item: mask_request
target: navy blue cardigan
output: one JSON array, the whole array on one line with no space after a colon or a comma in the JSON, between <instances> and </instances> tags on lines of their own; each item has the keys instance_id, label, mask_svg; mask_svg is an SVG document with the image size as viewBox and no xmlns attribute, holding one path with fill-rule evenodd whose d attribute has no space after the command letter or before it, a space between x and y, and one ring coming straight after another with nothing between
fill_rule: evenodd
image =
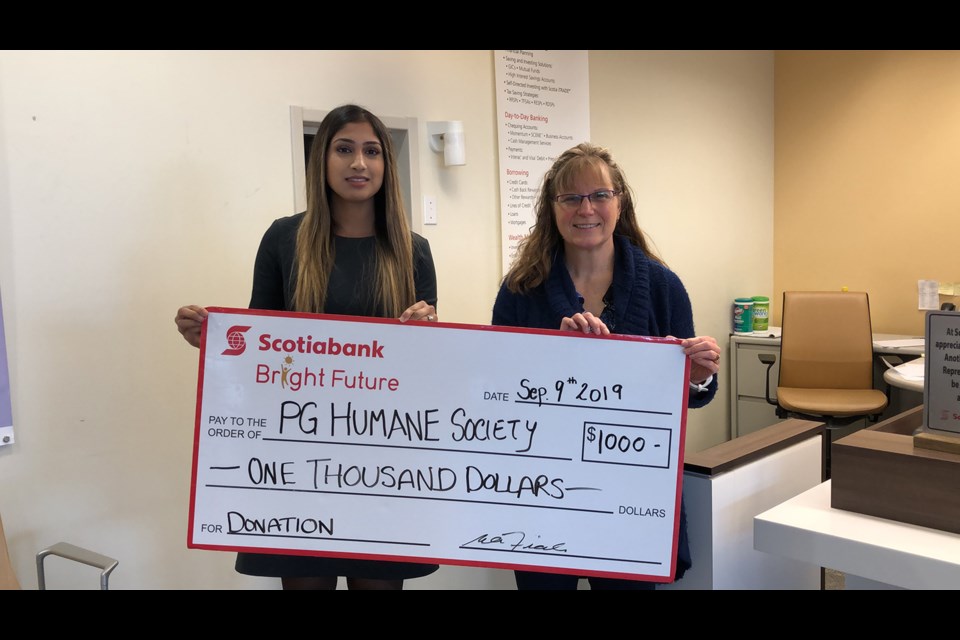
<instances>
[{"instance_id":1,"label":"navy blue cardigan","mask_svg":"<svg viewBox=\"0 0 960 640\"><path fill-rule=\"evenodd\" d=\"M615 258L612 308L612 333L634 335L685 338L695 336L691 304L687 293L678 276L660 263L652 261L626 237L617 235L615 240ZM557 253L547 281L527 294L512 293L502 284L494 306L492 325L548 329L559 329L562 318L583 311L582 298L578 293L564 263L562 247ZM689 546L684 500L681 505L677 563L675 579L679 580L692 564ZM690 408L702 407L712 400L719 388L716 375L707 390L701 393L691 392L687 401Z\"/></svg>"},{"instance_id":2,"label":"navy blue cardigan","mask_svg":"<svg viewBox=\"0 0 960 640\"><path fill-rule=\"evenodd\" d=\"M613 283L613 322L608 324L612 333L629 335L686 338L695 336L691 304L685 288L677 275L661 264L650 260L639 247L634 246L627 237L616 235L615 240L615 261ZM557 253L547 281L527 294L511 293L505 285L501 286L493 310L492 325L549 329L559 329L562 319L584 311L582 301L565 266L562 247ZM706 391L699 393L691 391L688 402L690 408L702 407L712 400L719 388L716 375Z\"/></svg>"}]
</instances>

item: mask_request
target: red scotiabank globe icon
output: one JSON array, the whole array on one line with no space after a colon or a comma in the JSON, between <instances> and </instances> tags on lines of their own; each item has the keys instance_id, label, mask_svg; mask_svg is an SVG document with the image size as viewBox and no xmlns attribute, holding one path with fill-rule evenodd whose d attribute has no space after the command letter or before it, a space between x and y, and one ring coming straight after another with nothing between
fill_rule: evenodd
<instances>
[{"instance_id":1,"label":"red scotiabank globe icon","mask_svg":"<svg viewBox=\"0 0 960 640\"><path fill-rule=\"evenodd\" d=\"M234 331L227 336L228 345L233 349L240 349L245 346L245 341L242 333L238 331Z\"/></svg>"},{"instance_id":2,"label":"red scotiabank globe icon","mask_svg":"<svg viewBox=\"0 0 960 640\"><path fill-rule=\"evenodd\" d=\"M226 330L226 337L229 348L222 353L222 355L239 355L243 353L246 347L245 339L243 334L252 327L249 326L233 326Z\"/></svg>"}]
</instances>

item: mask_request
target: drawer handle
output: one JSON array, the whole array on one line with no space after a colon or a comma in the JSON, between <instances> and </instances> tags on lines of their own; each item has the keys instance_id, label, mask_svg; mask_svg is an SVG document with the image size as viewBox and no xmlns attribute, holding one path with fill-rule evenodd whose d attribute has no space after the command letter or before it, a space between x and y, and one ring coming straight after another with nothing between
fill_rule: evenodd
<instances>
[{"instance_id":1,"label":"drawer handle","mask_svg":"<svg viewBox=\"0 0 960 640\"><path fill-rule=\"evenodd\" d=\"M770 372L773 366L776 362L776 354L759 354L757 356L761 363L767 365L766 379L765 398L767 403L777 407L777 401L771 400L770 393Z\"/></svg>"}]
</instances>

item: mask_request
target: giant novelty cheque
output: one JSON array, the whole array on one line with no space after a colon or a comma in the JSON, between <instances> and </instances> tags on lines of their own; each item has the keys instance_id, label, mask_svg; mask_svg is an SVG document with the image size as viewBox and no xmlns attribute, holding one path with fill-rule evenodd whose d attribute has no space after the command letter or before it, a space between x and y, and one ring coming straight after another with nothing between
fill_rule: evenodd
<instances>
[{"instance_id":1,"label":"giant novelty cheque","mask_svg":"<svg viewBox=\"0 0 960 640\"><path fill-rule=\"evenodd\" d=\"M202 333L188 547L202 549L349 557L562 572L663 582L672 580L678 532L689 366L678 340L624 336L597 337L567 332L218 308L211 308Z\"/></svg>"}]
</instances>

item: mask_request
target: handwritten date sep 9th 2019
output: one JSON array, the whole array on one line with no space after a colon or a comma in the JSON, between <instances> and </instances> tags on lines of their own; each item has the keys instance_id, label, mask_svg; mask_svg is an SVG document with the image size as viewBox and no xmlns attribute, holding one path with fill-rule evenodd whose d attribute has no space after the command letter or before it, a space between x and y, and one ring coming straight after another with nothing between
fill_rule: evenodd
<instances>
[{"instance_id":1,"label":"handwritten date sep 9th 2019","mask_svg":"<svg viewBox=\"0 0 960 640\"><path fill-rule=\"evenodd\" d=\"M577 403L600 403L614 401L619 401L623 399L623 385L619 384L605 385L592 385L586 382L578 382L575 377L570 377L565 380L556 380L551 388L544 386L538 386L525 377L520 382L519 400L540 405L548 404Z\"/></svg>"}]
</instances>

